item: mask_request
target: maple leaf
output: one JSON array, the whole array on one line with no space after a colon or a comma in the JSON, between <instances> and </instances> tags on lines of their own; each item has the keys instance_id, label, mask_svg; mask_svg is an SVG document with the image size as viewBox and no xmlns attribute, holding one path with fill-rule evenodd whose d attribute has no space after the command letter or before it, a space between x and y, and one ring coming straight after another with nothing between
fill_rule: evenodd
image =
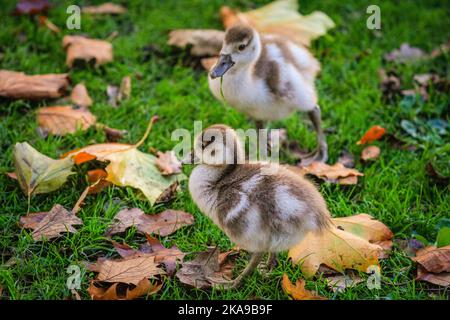
<instances>
[{"instance_id":1,"label":"maple leaf","mask_svg":"<svg viewBox=\"0 0 450 320\"><path fill-rule=\"evenodd\" d=\"M450 287L450 245L443 247L438 248L431 246L421 249L416 252L416 257L411 259L416 262L420 265L417 270L417 275L416 279L429 282L433 284L446 287Z\"/></svg>"},{"instance_id":2,"label":"maple leaf","mask_svg":"<svg viewBox=\"0 0 450 320\"><path fill-rule=\"evenodd\" d=\"M237 23L249 24L261 33L273 34L277 34L287 38L301 45L309 46L311 41L327 33L327 31L335 26L334 22L324 13L320 11L315 11L308 15L301 15L299 12L298 0L278 0L270 3L260 8L242 13L225 6L221 8L220 12L221 18L226 29Z\"/></svg>"},{"instance_id":3,"label":"maple leaf","mask_svg":"<svg viewBox=\"0 0 450 320\"><path fill-rule=\"evenodd\" d=\"M194 217L190 214L182 211L174 210L166 210L161 213L154 215L148 215L138 208L131 209L124 209L118 212L114 219L116 221L107 231L108 236L118 233L124 232L128 228L133 226L142 233L151 234L157 234L161 236L166 236L173 233L180 228L194 223Z\"/></svg>"},{"instance_id":4,"label":"maple leaf","mask_svg":"<svg viewBox=\"0 0 450 320\"><path fill-rule=\"evenodd\" d=\"M187 262L183 262L181 267L176 274L177 278L183 283L196 288L203 289L221 285L228 282L232 277L232 270L234 266L234 261L230 258L238 252L232 251L221 253L220 254L218 248L210 247L207 251L198 253L196 257L192 260Z\"/></svg>"},{"instance_id":5,"label":"maple leaf","mask_svg":"<svg viewBox=\"0 0 450 320\"><path fill-rule=\"evenodd\" d=\"M130 285L126 285L122 283L114 283L110 286L106 286L98 281L91 281L88 291L90 295L93 300L130 300L138 298L142 296L154 294L160 290L163 284L151 283L147 278L143 278L136 286Z\"/></svg>"},{"instance_id":6,"label":"maple leaf","mask_svg":"<svg viewBox=\"0 0 450 320\"><path fill-rule=\"evenodd\" d=\"M346 269L353 269L367 273L367 268L372 265L378 265L378 259L384 255L387 247L392 246L392 241L390 240L393 236L392 232L382 223L365 214L348 217L332 219L333 224L337 227L326 231L321 234L310 233L298 244L289 250L289 257L291 257L294 263L299 263L303 272L307 277L311 277L318 271L321 264L338 271L342 272ZM385 248L381 244L387 245Z\"/></svg>"},{"instance_id":7,"label":"maple leaf","mask_svg":"<svg viewBox=\"0 0 450 320\"><path fill-rule=\"evenodd\" d=\"M14 150L14 155L15 171L21 188L25 194L29 197L33 194L47 193L57 190L66 181L68 176L72 174L73 161L69 158L57 160L52 159L40 153L25 142L21 143L16 143Z\"/></svg>"},{"instance_id":8,"label":"maple leaf","mask_svg":"<svg viewBox=\"0 0 450 320\"><path fill-rule=\"evenodd\" d=\"M155 164L156 158L152 155L141 152L137 149L146 139L151 129L153 122L157 120L155 116L151 120L144 136L137 144L131 145L116 143L109 143L92 145L66 153L63 157L73 158L75 163L79 164L94 159L101 161L109 161L106 171L108 174L106 180L118 186L130 186L141 190L142 192L153 205L160 195L175 183L187 178L182 174L167 176L162 176Z\"/></svg>"},{"instance_id":9,"label":"maple leaf","mask_svg":"<svg viewBox=\"0 0 450 320\"><path fill-rule=\"evenodd\" d=\"M0 70L0 96L12 99L30 99L34 100L38 99L57 98L61 97L67 89L69 85L69 78L67 74L55 74L33 75L26 75L25 73L6 70Z\"/></svg>"},{"instance_id":10,"label":"maple leaf","mask_svg":"<svg viewBox=\"0 0 450 320\"><path fill-rule=\"evenodd\" d=\"M76 216L73 212L67 210L57 203L49 212L32 213L19 219L22 227L32 229L32 236L35 241L39 241L44 239L52 239L60 236L64 232L76 233L76 229L72 225L79 225L83 224L82 220Z\"/></svg>"},{"instance_id":11,"label":"maple leaf","mask_svg":"<svg viewBox=\"0 0 450 320\"><path fill-rule=\"evenodd\" d=\"M305 289L305 281L301 279L298 279L295 285L290 281L288 276L285 274L283 274L282 283L282 287L285 292L295 300L328 300L325 297L317 295L315 292Z\"/></svg>"}]
</instances>

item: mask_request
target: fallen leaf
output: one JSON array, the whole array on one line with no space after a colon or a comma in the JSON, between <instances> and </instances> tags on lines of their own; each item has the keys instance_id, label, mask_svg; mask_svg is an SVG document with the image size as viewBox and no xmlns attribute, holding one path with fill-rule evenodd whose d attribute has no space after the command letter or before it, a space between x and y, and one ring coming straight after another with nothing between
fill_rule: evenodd
<instances>
[{"instance_id":1,"label":"fallen leaf","mask_svg":"<svg viewBox=\"0 0 450 320\"><path fill-rule=\"evenodd\" d=\"M131 300L136 299L143 296L150 295L154 294L160 290L163 284L151 283L147 278L143 278L138 284L137 286L132 285L128 285L121 283L114 283L113 285L109 286L99 282L100 281L91 281L88 291L90 295L93 300Z\"/></svg>"},{"instance_id":2,"label":"fallen leaf","mask_svg":"<svg viewBox=\"0 0 450 320\"><path fill-rule=\"evenodd\" d=\"M337 163L331 166L324 163L314 161L308 166L298 168L301 173L313 175L325 181L333 183L348 184L357 184L357 176L365 176L355 169L346 168L342 163ZM350 178L352 180L347 180Z\"/></svg>"},{"instance_id":3,"label":"fallen leaf","mask_svg":"<svg viewBox=\"0 0 450 320\"><path fill-rule=\"evenodd\" d=\"M258 9L242 13L236 10L233 10L226 6L221 8L220 13L223 24L227 28L237 23L249 24L261 33L270 34L277 34L288 38L301 45L309 46L311 41L327 33L327 31L335 26L334 22L324 13L320 11L315 11L308 15L301 15L299 12L298 0L279 0L270 3Z\"/></svg>"},{"instance_id":4,"label":"fallen leaf","mask_svg":"<svg viewBox=\"0 0 450 320\"><path fill-rule=\"evenodd\" d=\"M157 234L161 236L166 236L171 234L180 228L194 223L194 217L190 214L182 211L174 210L166 210L161 213L153 215L148 215L138 208L131 209L121 209L114 218L116 222L108 229L106 234L110 236L117 233L122 233L128 228L134 226L140 232L148 234Z\"/></svg>"},{"instance_id":5,"label":"fallen leaf","mask_svg":"<svg viewBox=\"0 0 450 320\"><path fill-rule=\"evenodd\" d=\"M326 277L327 284L330 289L334 292L336 292L340 293L344 291L345 291L345 289L353 287L362 282L363 280L361 277L355 274L351 274L350 276L346 275L335 275L328 277Z\"/></svg>"},{"instance_id":6,"label":"fallen leaf","mask_svg":"<svg viewBox=\"0 0 450 320\"><path fill-rule=\"evenodd\" d=\"M130 76L126 76L122 78L121 83L117 97L118 102L128 99L131 97L131 89L132 91L131 82L131 78Z\"/></svg>"},{"instance_id":7,"label":"fallen leaf","mask_svg":"<svg viewBox=\"0 0 450 320\"><path fill-rule=\"evenodd\" d=\"M91 39L81 36L67 36L69 35L63 37L63 48L65 48L67 52L66 64L71 68L75 61L81 60L87 62L95 59L95 66L97 66L113 61L113 48L110 42L96 39Z\"/></svg>"},{"instance_id":8,"label":"fallen leaf","mask_svg":"<svg viewBox=\"0 0 450 320\"><path fill-rule=\"evenodd\" d=\"M450 286L450 272L445 272L439 273L437 274L428 272L423 268L419 266L416 279L417 280L425 281L439 286L448 287Z\"/></svg>"},{"instance_id":9,"label":"fallen leaf","mask_svg":"<svg viewBox=\"0 0 450 320\"><path fill-rule=\"evenodd\" d=\"M152 126L157 117L153 117L142 139L136 145L131 145L116 143L97 144L89 146L66 153L63 157L73 158L76 163L80 162L78 158L78 154L86 154L94 156L99 161L109 161L106 171L108 175L106 180L111 182L118 186L129 186L139 189L153 205L162 193L176 182L185 179L185 175L181 174L166 176L162 176L155 165L155 156L143 153L137 149L147 138Z\"/></svg>"},{"instance_id":10,"label":"fallen leaf","mask_svg":"<svg viewBox=\"0 0 450 320\"><path fill-rule=\"evenodd\" d=\"M19 179L17 178L17 174L14 172L8 172L6 173L5 173L8 177L14 180L15 180Z\"/></svg>"},{"instance_id":11,"label":"fallen leaf","mask_svg":"<svg viewBox=\"0 0 450 320\"><path fill-rule=\"evenodd\" d=\"M420 48L412 47L407 43L402 43L399 49L396 49L384 55L385 60L390 61L398 62L401 63L414 62L421 59L426 57L426 53L421 49Z\"/></svg>"},{"instance_id":12,"label":"fallen leaf","mask_svg":"<svg viewBox=\"0 0 450 320\"><path fill-rule=\"evenodd\" d=\"M157 239L150 236L146 234L147 239L147 243L140 246L139 249L134 249L129 246L125 244L120 244L113 241L114 247L121 257L126 258L133 256L142 256L142 255L155 257L155 262L163 264L168 275L173 275L176 270L177 261L182 262L186 253L181 252L175 245L170 248L165 248Z\"/></svg>"},{"instance_id":13,"label":"fallen leaf","mask_svg":"<svg viewBox=\"0 0 450 320\"><path fill-rule=\"evenodd\" d=\"M365 161L370 160L374 160L378 158L380 156L381 150L379 147L375 146L368 146L362 150L361 157L362 160Z\"/></svg>"},{"instance_id":14,"label":"fallen leaf","mask_svg":"<svg viewBox=\"0 0 450 320\"><path fill-rule=\"evenodd\" d=\"M382 138L386 131L384 128L378 125L375 125L370 128L357 143L357 145L362 145L373 142Z\"/></svg>"},{"instance_id":15,"label":"fallen leaf","mask_svg":"<svg viewBox=\"0 0 450 320\"><path fill-rule=\"evenodd\" d=\"M96 169L92 170L87 171L88 180L89 184L90 182L89 194L95 194L99 193L104 189L111 185L110 181L106 181L107 174L105 170L101 169Z\"/></svg>"},{"instance_id":16,"label":"fallen leaf","mask_svg":"<svg viewBox=\"0 0 450 320\"><path fill-rule=\"evenodd\" d=\"M106 136L107 141L110 142L116 142L123 138L128 132L129 131L111 128L105 125L102 125L101 128L104 132Z\"/></svg>"},{"instance_id":17,"label":"fallen leaf","mask_svg":"<svg viewBox=\"0 0 450 320\"><path fill-rule=\"evenodd\" d=\"M45 130L55 135L62 135L75 133L78 129L82 130L86 130L96 123L96 117L88 110L84 108L79 108L68 106L53 106L49 107L40 108L37 113L37 119L40 127Z\"/></svg>"},{"instance_id":18,"label":"fallen leaf","mask_svg":"<svg viewBox=\"0 0 450 320\"><path fill-rule=\"evenodd\" d=\"M426 271L434 273L450 272L450 245L444 247L438 248L431 246L421 249L416 253L416 257L411 259L416 262L422 266Z\"/></svg>"},{"instance_id":19,"label":"fallen leaf","mask_svg":"<svg viewBox=\"0 0 450 320\"><path fill-rule=\"evenodd\" d=\"M387 240L391 240L394 236L392 232L386 225L367 214L360 214L352 216L335 218L332 219L334 225L343 231L349 232L370 242L374 243Z\"/></svg>"},{"instance_id":20,"label":"fallen leaf","mask_svg":"<svg viewBox=\"0 0 450 320\"><path fill-rule=\"evenodd\" d=\"M448 227L444 226L439 229L436 239L436 244L437 248L445 247L450 245L450 227Z\"/></svg>"},{"instance_id":21,"label":"fallen leaf","mask_svg":"<svg viewBox=\"0 0 450 320\"><path fill-rule=\"evenodd\" d=\"M32 99L30 100L57 98L61 97L69 86L69 78L67 74L55 74L33 75L26 75L25 73L5 70L0 70L0 96L12 99Z\"/></svg>"},{"instance_id":22,"label":"fallen leaf","mask_svg":"<svg viewBox=\"0 0 450 320\"><path fill-rule=\"evenodd\" d=\"M143 278L152 278L157 275L165 273L158 267L158 263L155 263L155 256L138 256L136 257L132 257L125 259L121 259L113 260L107 259L101 263L99 273L97 279L100 281L115 283L116 282L120 282L128 284L133 284L137 286Z\"/></svg>"},{"instance_id":23,"label":"fallen leaf","mask_svg":"<svg viewBox=\"0 0 450 320\"><path fill-rule=\"evenodd\" d=\"M282 287L286 294L287 294L295 300L327 300L327 298L320 296L315 292L305 289L305 280L298 279L295 285L291 282L286 274L283 274L282 283Z\"/></svg>"},{"instance_id":24,"label":"fallen leaf","mask_svg":"<svg viewBox=\"0 0 450 320\"><path fill-rule=\"evenodd\" d=\"M220 254L217 247L209 247L207 251L198 253L196 257L192 260L187 262L183 262L181 267L176 274L176 275L180 282L195 288L202 289L210 288L213 286L219 286L225 282L229 281L232 277L232 270L234 266L234 261L231 259L232 253L227 251L225 254Z\"/></svg>"},{"instance_id":25,"label":"fallen leaf","mask_svg":"<svg viewBox=\"0 0 450 320\"><path fill-rule=\"evenodd\" d=\"M49 212L33 213L20 219L21 225L25 228L33 229L32 236L35 241L40 241L44 239L52 239L61 236L61 233L66 232L76 233L76 229L72 225L81 225L83 224L82 220L73 213L67 210L57 203Z\"/></svg>"},{"instance_id":26,"label":"fallen leaf","mask_svg":"<svg viewBox=\"0 0 450 320\"><path fill-rule=\"evenodd\" d=\"M189 45L192 46L190 50L190 54L194 56L200 57L211 56L218 56L222 47L223 39L224 41L225 32L216 30L200 29L201 30L189 29L182 29L178 30L174 30L169 33L168 45L184 48Z\"/></svg>"},{"instance_id":27,"label":"fallen leaf","mask_svg":"<svg viewBox=\"0 0 450 320\"><path fill-rule=\"evenodd\" d=\"M108 2L97 6L87 6L82 8L82 13L91 14L109 14L116 15L125 13L128 10L124 7L113 3Z\"/></svg>"},{"instance_id":28,"label":"fallen leaf","mask_svg":"<svg viewBox=\"0 0 450 320\"><path fill-rule=\"evenodd\" d=\"M71 102L80 107L86 108L92 105L92 101L84 84L81 83L76 85L72 91L71 96Z\"/></svg>"},{"instance_id":29,"label":"fallen leaf","mask_svg":"<svg viewBox=\"0 0 450 320\"><path fill-rule=\"evenodd\" d=\"M61 33L61 31L59 27L58 27L54 24L45 16L39 16L39 22L41 26L45 26L47 28L51 31L57 34Z\"/></svg>"},{"instance_id":30,"label":"fallen leaf","mask_svg":"<svg viewBox=\"0 0 450 320\"><path fill-rule=\"evenodd\" d=\"M51 7L51 6L48 0L19 0L16 5L14 12L14 14L19 15L30 15L39 14L48 11Z\"/></svg>"},{"instance_id":31,"label":"fallen leaf","mask_svg":"<svg viewBox=\"0 0 450 320\"><path fill-rule=\"evenodd\" d=\"M160 171L162 175L170 175L179 173L183 172L181 170L182 165L181 161L179 161L175 155L174 151L167 151L163 153L158 151L157 154L157 159L155 160L155 164L158 168Z\"/></svg>"},{"instance_id":32,"label":"fallen leaf","mask_svg":"<svg viewBox=\"0 0 450 320\"><path fill-rule=\"evenodd\" d=\"M380 81L380 85L384 101L388 101L388 102L393 100L393 98L401 93L401 83L400 79L396 73L392 71L387 72L383 69L378 70L378 74Z\"/></svg>"},{"instance_id":33,"label":"fallen leaf","mask_svg":"<svg viewBox=\"0 0 450 320\"><path fill-rule=\"evenodd\" d=\"M158 204L162 203L166 203L176 198L176 195L179 189L179 183L178 181L174 182L174 183L161 193L161 195L156 199L155 203Z\"/></svg>"},{"instance_id":34,"label":"fallen leaf","mask_svg":"<svg viewBox=\"0 0 450 320\"><path fill-rule=\"evenodd\" d=\"M326 231L322 234L309 233L301 242L289 250L289 256L295 264L299 264L303 273L308 277L312 277L318 270L321 264L343 273L346 269L353 269L364 272L367 272L368 267L372 265L378 265L378 258L384 251L382 247L376 244L371 243L367 240L351 233L352 232L342 230L338 227Z\"/></svg>"},{"instance_id":35,"label":"fallen leaf","mask_svg":"<svg viewBox=\"0 0 450 320\"><path fill-rule=\"evenodd\" d=\"M64 184L68 176L72 174L73 161L69 158L57 160L52 159L40 153L25 142L21 143L16 143L14 150L14 155L15 171L21 188L25 194L29 197L33 194L48 193L56 190Z\"/></svg>"}]
</instances>

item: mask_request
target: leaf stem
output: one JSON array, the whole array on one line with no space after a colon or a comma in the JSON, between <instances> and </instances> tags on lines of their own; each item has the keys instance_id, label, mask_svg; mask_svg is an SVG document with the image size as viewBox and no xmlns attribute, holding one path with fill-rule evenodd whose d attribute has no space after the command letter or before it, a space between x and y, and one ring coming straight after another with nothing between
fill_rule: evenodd
<instances>
[{"instance_id":1,"label":"leaf stem","mask_svg":"<svg viewBox=\"0 0 450 320\"><path fill-rule=\"evenodd\" d=\"M133 146L136 148L137 148L143 144L147 138L152 128L154 121L155 123L158 119L158 116L154 115L150 120L145 133L143 137Z\"/></svg>"}]
</instances>

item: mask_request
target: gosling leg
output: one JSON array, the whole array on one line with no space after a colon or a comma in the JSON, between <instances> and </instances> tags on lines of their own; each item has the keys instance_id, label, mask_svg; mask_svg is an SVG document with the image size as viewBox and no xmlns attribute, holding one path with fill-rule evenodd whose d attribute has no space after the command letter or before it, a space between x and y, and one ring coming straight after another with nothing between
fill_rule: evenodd
<instances>
[{"instance_id":1,"label":"gosling leg","mask_svg":"<svg viewBox=\"0 0 450 320\"><path fill-rule=\"evenodd\" d=\"M264 255L264 253L259 252L257 253L253 253L251 257L249 262L246 267L238 277L234 280L232 282L231 288L236 289L234 288L238 288L242 283L242 280L246 277L251 274L261 261Z\"/></svg>"},{"instance_id":2,"label":"gosling leg","mask_svg":"<svg viewBox=\"0 0 450 320\"><path fill-rule=\"evenodd\" d=\"M308 165L314 161L325 162L328 160L328 148L325 135L322 128L321 113L320 107L317 104L314 109L308 112L309 117L314 126L317 135L317 139L318 147L315 151L302 158L302 165Z\"/></svg>"}]
</instances>

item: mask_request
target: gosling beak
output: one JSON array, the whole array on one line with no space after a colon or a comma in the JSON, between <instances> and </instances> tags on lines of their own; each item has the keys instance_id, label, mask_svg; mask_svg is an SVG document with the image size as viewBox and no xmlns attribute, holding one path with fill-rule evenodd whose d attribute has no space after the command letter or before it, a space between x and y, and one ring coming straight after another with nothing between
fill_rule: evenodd
<instances>
[{"instance_id":1,"label":"gosling beak","mask_svg":"<svg viewBox=\"0 0 450 320\"><path fill-rule=\"evenodd\" d=\"M181 161L182 165L193 164L198 163L200 159L195 155L193 151L190 151Z\"/></svg>"},{"instance_id":2,"label":"gosling beak","mask_svg":"<svg viewBox=\"0 0 450 320\"><path fill-rule=\"evenodd\" d=\"M221 54L218 61L210 73L211 78L214 79L222 76L235 64L232 60L230 54Z\"/></svg>"}]
</instances>

